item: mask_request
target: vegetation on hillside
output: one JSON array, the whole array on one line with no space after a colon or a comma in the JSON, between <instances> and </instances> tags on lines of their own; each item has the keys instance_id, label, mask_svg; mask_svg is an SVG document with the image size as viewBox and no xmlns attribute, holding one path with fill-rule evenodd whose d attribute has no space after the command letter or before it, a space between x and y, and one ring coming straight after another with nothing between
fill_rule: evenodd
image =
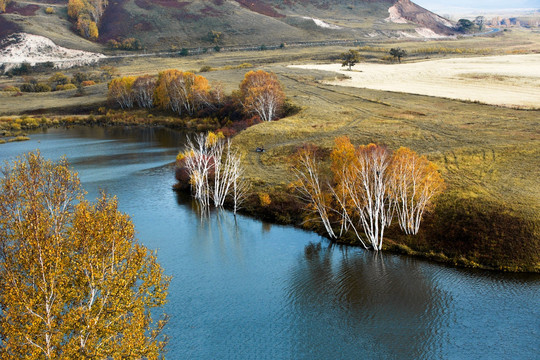
<instances>
[{"instance_id":1,"label":"vegetation on hillside","mask_svg":"<svg viewBox=\"0 0 540 360\"><path fill-rule=\"evenodd\" d=\"M0 275L3 280L0 286L0 336L2 340L2 358L9 359L106 358L158 358L162 353L167 340L161 334L167 318L155 322L156 311L165 303L170 279L164 276L155 254L136 241L134 227L129 217L118 210L117 200L103 195L95 204L86 201L77 175L71 172L65 159L55 163L43 159L39 153L30 153L2 169L3 177L0 182Z\"/></svg>"},{"instance_id":2,"label":"vegetation on hillside","mask_svg":"<svg viewBox=\"0 0 540 360\"><path fill-rule=\"evenodd\" d=\"M6 6L12 1L10 0L0 0L0 13L4 12L6 10Z\"/></svg>"},{"instance_id":3,"label":"vegetation on hillside","mask_svg":"<svg viewBox=\"0 0 540 360\"><path fill-rule=\"evenodd\" d=\"M108 0L69 0L68 5L68 14L69 18L76 22L76 28L83 37L94 41L98 39L99 35L98 28L106 8L108 5Z\"/></svg>"}]
</instances>

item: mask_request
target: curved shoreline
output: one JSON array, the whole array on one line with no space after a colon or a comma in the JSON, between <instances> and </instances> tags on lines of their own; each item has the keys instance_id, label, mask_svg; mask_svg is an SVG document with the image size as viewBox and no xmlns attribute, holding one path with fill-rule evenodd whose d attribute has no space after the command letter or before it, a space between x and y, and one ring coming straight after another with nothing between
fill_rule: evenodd
<instances>
[{"instance_id":1,"label":"curved shoreline","mask_svg":"<svg viewBox=\"0 0 540 360\"><path fill-rule=\"evenodd\" d=\"M509 265L502 264L497 267L488 265L462 255L452 255L447 251L427 246L422 247L408 242L409 238L401 236L394 236L390 230L382 249L394 253L403 254L425 259L446 265L495 271L533 273L540 273L540 266L527 264ZM302 219L299 213L302 206L287 190L276 187L263 186L265 192L269 192L273 199L270 207L261 205L255 192L240 212L253 218L277 224L288 225L310 231L325 237L324 230L315 226L311 227L302 226ZM64 117L62 121L58 119L48 119L32 122L33 126L26 129L27 130L60 126L80 125L85 126L105 126L109 125L143 127L163 127L178 131L179 126L158 121L151 123L142 124L137 122L109 122L89 116L80 117ZM333 242L339 244L354 246L359 246L354 240L345 238ZM430 235L423 235L422 241L427 241L428 245ZM439 232L445 232L445 229L435 229ZM484 254L480 253L479 256L488 256L491 254Z\"/></svg>"}]
</instances>

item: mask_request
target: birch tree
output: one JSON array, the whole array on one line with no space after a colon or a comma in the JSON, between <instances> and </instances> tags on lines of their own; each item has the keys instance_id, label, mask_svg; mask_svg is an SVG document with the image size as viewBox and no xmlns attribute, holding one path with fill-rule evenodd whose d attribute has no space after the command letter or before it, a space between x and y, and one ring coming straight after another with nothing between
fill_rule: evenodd
<instances>
[{"instance_id":1,"label":"birch tree","mask_svg":"<svg viewBox=\"0 0 540 360\"><path fill-rule=\"evenodd\" d=\"M155 255L134 240L134 227L128 216L118 211L117 200L103 195L94 205L85 200L77 175L70 171L66 159L56 163L44 160L39 154L31 153L2 169L3 177L0 182L0 305L2 309L0 316L1 359L142 358L157 359L163 352L167 340L161 335L166 319L155 321L153 317L166 300L169 279L164 276Z\"/></svg>"},{"instance_id":2,"label":"birch tree","mask_svg":"<svg viewBox=\"0 0 540 360\"><path fill-rule=\"evenodd\" d=\"M116 78L110 81L108 85L108 96L109 100L116 102L123 109L133 108L135 98L133 90L133 86L135 82L136 78L131 76Z\"/></svg>"},{"instance_id":3,"label":"birch tree","mask_svg":"<svg viewBox=\"0 0 540 360\"><path fill-rule=\"evenodd\" d=\"M426 208L428 207L433 197L441 192L444 186L444 182L434 163L432 163L424 156L419 156L413 151L407 148L402 147L393 154L392 165L390 170L391 176L391 190L395 200L397 217L401 229L407 234L412 235L416 235L419 230L421 221Z\"/></svg>"},{"instance_id":4,"label":"birch tree","mask_svg":"<svg viewBox=\"0 0 540 360\"><path fill-rule=\"evenodd\" d=\"M386 148L372 144L358 147L356 153L357 164L352 168L353 174L348 170L344 170L343 179L343 185L346 196L344 202L337 197L338 201L343 209L348 222L355 230L357 226L353 221L353 216L357 217L371 247L377 251L382 249L384 229L391 224L393 209L393 200L389 193L389 176L390 154Z\"/></svg>"},{"instance_id":5,"label":"birch tree","mask_svg":"<svg viewBox=\"0 0 540 360\"><path fill-rule=\"evenodd\" d=\"M272 121L278 117L284 103L285 97L281 84L274 73L268 73L262 70L252 71L247 73L240 85L240 91L242 104L246 112L250 114L257 114L262 121Z\"/></svg>"},{"instance_id":6,"label":"birch tree","mask_svg":"<svg viewBox=\"0 0 540 360\"><path fill-rule=\"evenodd\" d=\"M331 204L331 195L328 191L324 191L319 167L315 159L315 155L313 149L309 148L303 148L297 155L296 163L293 169L297 179L293 184L301 200L307 204L308 218L312 219L317 216L321 221L328 235L332 239L338 238L335 234L330 220Z\"/></svg>"},{"instance_id":7,"label":"birch tree","mask_svg":"<svg viewBox=\"0 0 540 360\"><path fill-rule=\"evenodd\" d=\"M147 75L137 77L132 86L133 97L138 106L142 108L153 108L153 98L156 85L156 80L153 76Z\"/></svg>"},{"instance_id":8,"label":"birch tree","mask_svg":"<svg viewBox=\"0 0 540 360\"><path fill-rule=\"evenodd\" d=\"M155 92L154 93L154 99L157 105L165 109L169 109L179 114L186 112L190 115L194 115L195 111L210 103L210 87L206 78L189 72L184 72L177 70L167 70L159 73Z\"/></svg>"},{"instance_id":9,"label":"birch tree","mask_svg":"<svg viewBox=\"0 0 540 360\"><path fill-rule=\"evenodd\" d=\"M235 214L247 196L249 185L244 178L244 172L239 154L233 150L229 139L225 139L222 133L210 133L206 134L201 133L195 136L193 140L188 137L187 146L177 157L177 167L185 167L194 198L204 207L208 207L212 201L215 207L223 207L227 198L232 198L233 204L233 210ZM177 176L178 180L182 181L185 175Z\"/></svg>"}]
</instances>

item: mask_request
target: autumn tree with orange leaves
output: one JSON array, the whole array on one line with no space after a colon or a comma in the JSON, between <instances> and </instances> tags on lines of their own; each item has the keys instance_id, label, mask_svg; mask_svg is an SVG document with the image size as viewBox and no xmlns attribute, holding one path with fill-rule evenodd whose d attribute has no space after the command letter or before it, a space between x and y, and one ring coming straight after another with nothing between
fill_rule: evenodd
<instances>
[{"instance_id":1,"label":"autumn tree with orange leaves","mask_svg":"<svg viewBox=\"0 0 540 360\"><path fill-rule=\"evenodd\" d=\"M181 115L184 111L191 115L204 106L211 106L210 87L207 79L202 76L194 74L190 72L185 72L177 70L166 70L159 73L154 96L154 101L157 106L163 109L169 109Z\"/></svg>"},{"instance_id":2,"label":"autumn tree with orange leaves","mask_svg":"<svg viewBox=\"0 0 540 360\"><path fill-rule=\"evenodd\" d=\"M95 204L86 201L77 175L71 171L65 159L55 163L43 159L39 153L30 153L2 169L3 176L0 182L0 332L1 359L159 359L167 342L162 333L166 318L156 321L157 310L165 303L170 279L164 276L155 254L136 241L134 227L129 217L119 211L116 199L103 195Z\"/></svg>"},{"instance_id":3,"label":"autumn tree with orange leaves","mask_svg":"<svg viewBox=\"0 0 540 360\"><path fill-rule=\"evenodd\" d=\"M246 113L258 115L261 120L266 121L271 121L275 119L280 115L285 99L285 95L281 84L274 73L269 73L261 70L246 72L244 79L240 85L240 94L242 104Z\"/></svg>"},{"instance_id":4,"label":"autumn tree with orange leaves","mask_svg":"<svg viewBox=\"0 0 540 360\"><path fill-rule=\"evenodd\" d=\"M110 81L108 87L108 96L109 100L118 103L122 109L133 108L134 103L135 99L135 95L133 90L133 86L136 81L136 77L130 76L125 77L117 78Z\"/></svg>"},{"instance_id":5,"label":"autumn tree with orange leaves","mask_svg":"<svg viewBox=\"0 0 540 360\"><path fill-rule=\"evenodd\" d=\"M404 147L400 147L394 154L391 167L390 166L391 180L390 188L395 200L397 218L401 228L406 234L417 234L419 230L420 225L424 212L429 205L433 197L443 190L444 185L444 181L437 169L436 165L432 163L424 156L420 156L413 151Z\"/></svg>"},{"instance_id":6,"label":"autumn tree with orange leaves","mask_svg":"<svg viewBox=\"0 0 540 360\"><path fill-rule=\"evenodd\" d=\"M136 78L131 88L133 93L134 100L140 108L153 108L153 101L154 93L156 86L156 79L152 76L148 75L144 75Z\"/></svg>"},{"instance_id":7,"label":"autumn tree with orange leaves","mask_svg":"<svg viewBox=\"0 0 540 360\"><path fill-rule=\"evenodd\" d=\"M321 165L316 161L313 153L303 150L297 155L294 168L298 179L294 184L300 196L306 203L307 210L318 214L330 238L338 238L351 231L361 244L366 248L382 250L384 231L391 224L393 217L397 216L401 228L406 234L413 235L418 233L423 214L435 196L443 190L444 182L435 165L408 148L401 148L392 154L386 147L373 144L355 147L350 142L349 137L344 136L335 139L335 146L330 155L331 161L330 169L333 177L332 181L323 182L320 169ZM334 230L339 225L340 231Z\"/></svg>"}]
</instances>

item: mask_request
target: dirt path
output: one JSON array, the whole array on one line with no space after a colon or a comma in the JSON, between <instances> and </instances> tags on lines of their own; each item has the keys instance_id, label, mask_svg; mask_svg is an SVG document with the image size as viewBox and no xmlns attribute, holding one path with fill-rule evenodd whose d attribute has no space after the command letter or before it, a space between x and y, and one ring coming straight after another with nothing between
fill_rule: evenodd
<instances>
[{"instance_id":1,"label":"dirt path","mask_svg":"<svg viewBox=\"0 0 540 360\"><path fill-rule=\"evenodd\" d=\"M532 108L540 108L540 53L531 55L513 55L467 58L457 58L391 65L362 63L355 66L354 71L347 71L338 64L322 65L291 65L298 68L332 71L348 76L350 79L332 81L328 84L426 95L464 100L477 101L488 104Z\"/></svg>"}]
</instances>

